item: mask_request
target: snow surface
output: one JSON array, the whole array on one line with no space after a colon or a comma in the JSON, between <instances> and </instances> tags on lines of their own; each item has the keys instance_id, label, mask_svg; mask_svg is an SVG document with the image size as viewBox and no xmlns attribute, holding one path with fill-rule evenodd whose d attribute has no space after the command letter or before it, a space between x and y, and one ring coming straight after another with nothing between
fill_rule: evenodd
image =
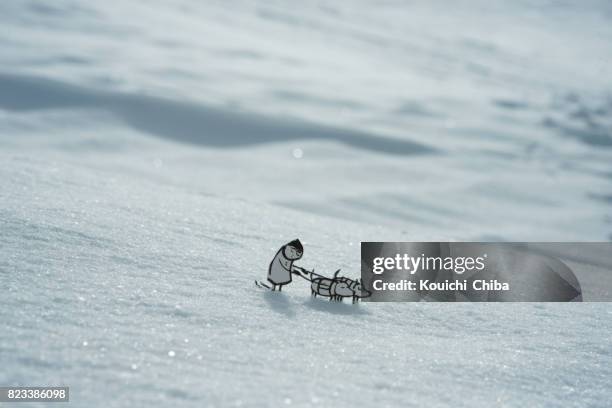
<instances>
[{"instance_id":1,"label":"snow surface","mask_svg":"<svg viewBox=\"0 0 612 408\"><path fill-rule=\"evenodd\" d=\"M454 406L607 407L612 397L612 308L607 304L335 304L310 298L306 283L296 282L279 295L255 289L253 279L262 279L277 247L299 236L306 248L301 265L323 273L341 268L349 276L359 275L359 241L492 240L598 241L611 239L612 143L612 9L608 2L414 2L354 2L114 1L94 2L59 1L0 1L0 286L0 385L70 385L72 407L161 406Z\"/></svg>"}]
</instances>

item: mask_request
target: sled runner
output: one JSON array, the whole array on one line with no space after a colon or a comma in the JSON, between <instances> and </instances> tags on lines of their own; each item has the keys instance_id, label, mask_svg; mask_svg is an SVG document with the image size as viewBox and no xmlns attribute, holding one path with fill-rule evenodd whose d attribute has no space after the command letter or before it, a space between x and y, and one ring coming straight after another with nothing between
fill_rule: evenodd
<instances>
[{"instance_id":1,"label":"sled runner","mask_svg":"<svg viewBox=\"0 0 612 408\"><path fill-rule=\"evenodd\" d=\"M264 289L271 290L271 287L264 283L260 281L255 280L254 282L257 287Z\"/></svg>"}]
</instances>

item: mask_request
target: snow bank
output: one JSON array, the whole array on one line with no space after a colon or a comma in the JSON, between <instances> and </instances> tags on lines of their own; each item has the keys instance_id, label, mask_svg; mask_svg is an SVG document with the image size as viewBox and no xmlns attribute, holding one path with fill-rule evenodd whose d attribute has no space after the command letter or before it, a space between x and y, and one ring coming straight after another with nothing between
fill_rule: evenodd
<instances>
[{"instance_id":1,"label":"snow bank","mask_svg":"<svg viewBox=\"0 0 612 408\"><path fill-rule=\"evenodd\" d=\"M0 284L5 289L0 299L0 384L70 385L73 406L442 406L603 406L611 398L608 383L612 372L610 307L606 305L336 304L310 299L307 285L297 282L281 294L264 293L253 286L280 245L299 236L306 248L302 266L326 273L340 268L349 276L359 275L359 241L446 240L610 240L610 43L609 4L595 1L573 5L421 2L409 6L396 2L322 5L316 3L150 2L109 1L91 4L66 0L51 2L1 2L0 97ZM605 274L605 265L594 264L594 273Z\"/></svg>"}]
</instances>

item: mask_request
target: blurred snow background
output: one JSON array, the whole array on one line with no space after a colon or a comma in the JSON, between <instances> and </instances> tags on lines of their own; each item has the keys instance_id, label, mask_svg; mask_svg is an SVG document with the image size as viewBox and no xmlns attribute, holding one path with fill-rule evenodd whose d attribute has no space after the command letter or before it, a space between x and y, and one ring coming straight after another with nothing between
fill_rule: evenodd
<instances>
[{"instance_id":1,"label":"blurred snow background","mask_svg":"<svg viewBox=\"0 0 612 408\"><path fill-rule=\"evenodd\" d=\"M357 276L360 240L508 240L595 241L612 239L612 8L608 2L520 1L324 2L170 1L6 1L0 2L0 282L4 290L0 303L0 385L70 385L73 406L350 406L358 403L385 406L607 406L612 363L610 309L608 305L471 305L403 304L334 305L309 299L307 286L298 282L281 295L255 291L251 281L264 277L267 265L279 246L299 236L306 245L302 266Z\"/></svg>"}]
</instances>

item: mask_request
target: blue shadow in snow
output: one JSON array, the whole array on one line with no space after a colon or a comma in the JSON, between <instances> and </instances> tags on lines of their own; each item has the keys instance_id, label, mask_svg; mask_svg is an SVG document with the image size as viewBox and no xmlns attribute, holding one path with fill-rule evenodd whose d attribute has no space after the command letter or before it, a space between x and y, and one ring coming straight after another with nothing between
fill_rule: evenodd
<instances>
[{"instance_id":1,"label":"blue shadow in snow","mask_svg":"<svg viewBox=\"0 0 612 408\"><path fill-rule=\"evenodd\" d=\"M265 301L267 302L271 309L278 313L290 318L294 317L296 314L292 307L291 303L285 295L279 292L266 291L263 296Z\"/></svg>"},{"instance_id":2,"label":"blue shadow in snow","mask_svg":"<svg viewBox=\"0 0 612 408\"><path fill-rule=\"evenodd\" d=\"M108 111L120 118L133 128L150 134L180 142L222 148L227 148L293 140L327 140L342 143L352 147L392 155L407 155L433 153L435 149L419 143L382 136L359 131L320 125L304 121L267 117L145 95L95 90L41 77L0 73L0 107L8 110L23 111L76 107L81 108L94 108Z\"/></svg>"},{"instance_id":3,"label":"blue shadow in snow","mask_svg":"<svg viewBox=\"0 0 612 408\"><path fill-rule=\"evenodd\" d=\"M332 302L324 298L311 298L307 301L303 305L313 310L334 314L345 315L366 315L370 313L365 310L357 303L356 304L340 302Z\"/></svg>"}]
</instances>

